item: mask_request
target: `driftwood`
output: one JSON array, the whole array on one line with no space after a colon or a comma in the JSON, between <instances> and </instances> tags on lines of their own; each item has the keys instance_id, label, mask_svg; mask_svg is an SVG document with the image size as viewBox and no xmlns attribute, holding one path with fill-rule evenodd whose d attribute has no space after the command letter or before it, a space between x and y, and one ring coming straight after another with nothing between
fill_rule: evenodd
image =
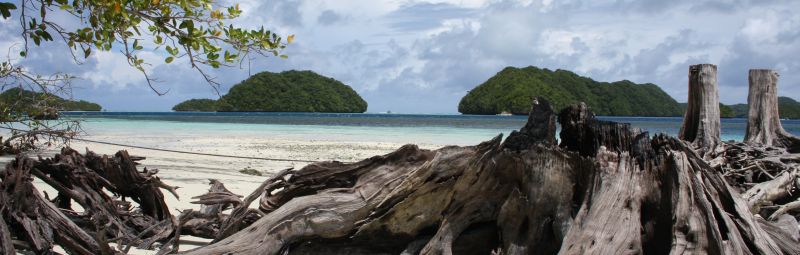
<instances>
[{"instance_id":1,"label":"driftwood","mask_svg":"<svg viewBox=\"0 0 800 255\"><path fill-rule=\"evenodd\" d=\"M689 69L688 96L687 108L679 134L679 138L692 143L701 155L714 151L720 143L720 121L719 98L717 80L717 66L710 64L691 65Z\"/></svg>"},{"instance_id":2,"label":"driftwood","mask_svg":"<svg viewBox=\"0 0 800 255\"><path fill-rule=\"evenodd\" d=\"M555 145L554 112L540 99L532 111L528 124L503 142L500 136L475 146L422 150L413 145L407 145L392 153L355 163L321 162L283 174L262 198L261 209L268 214L248 227L216 243L188 252L188 254L284 254L288 253L365 254L530 254L708 253L717 254L799 254L800 245L781 229L753 215L746 201L726 183L721 174L710 166L689 146L680 140L661 135L652 138L626 125L595 120L584 104L561 111L558 118L562 128L560 145Z\"/></svg>"},{"instance_id":3,"label":"driftwood","mask_svg":"<svg viewBox=\"0 0 800 255\"><path fill-rule=\"evenodd\" d=\"M767 69L753 69L749 71L748 120L744 142L750 144L758 144L768 146L773 146L786 148L789 152L800 153L800 138L794 136L783 129L780 120L777 95L777 83L779 76L775 71Z\"/></svg>"},{"instance_id":4,"label":"driftwood","mask_svg":"<svg viewBox=\"0 0 800 255\"><path fill-rule=\"evenodd\" d=\"M157 170L137 171L137 159L122 151L111 157L65 149L53 158L36 160L18 156L0 175L0 250L6 253L18 249L47 254L56 243L72 254L104 254L125 253L130 247L151 248L161 243L159 254L177 252L181 234L213 239L211 244L185 253L192 254L617 254L621 253L800 254L799 231L795 217L800 206L799 158L783 150L738 143L726 144L704 154L714 160L704 161L693 144L663 135L652 136L624 124L596 120L585 104L572 105L556 115L547 101L536 99L526 125L503 140L501 135L475 146L450 146L435 150L424 150L409 144L392 153L353 163L317 162L298 170L287 169L264 181L260 187L244 198L227 190L221 182L212 179L208 193L195 197L199 210L186 210L176 217L171 215L160 190L176 191L156 178ZM30 180L39 178L59 192L54 199L41 196ZM560 144L555 140L557 120L561 126ZM248 206L260 197L258 211Z\"/></svg>"},{"instance_id":5,"label":"driftwood","mask_svg":"<svg viewBox=\"0 0 800 255\"><path fill-rule=\"evenodd\" d=\"M25 248L38 253L50 251L55 244L61 245L67 251L74 254L110 254L120 252L108 245L110 241L127 247L118 250L126 251L132 246L149 249L157 242L162 242L174 235L174 220L164 202L160 188L175 189L164 184L154 176L155 170L138 172L133 158L124 151L119 152L115 157L99 156L89 152L84 156L68 147L52 158L35 160L20 156L7 165L2 177L0 200L4 201L2 209L4 224L16 239L27 244ZM34 176L58 191L58 195L51 201L41 195L31 182ZM73 208L73 202L78 204L84 210L80 213ZM136 209L125 198L135 201L140 207ZM117 195L112 198L105 190Z\"/></svg>"}]
</instances>

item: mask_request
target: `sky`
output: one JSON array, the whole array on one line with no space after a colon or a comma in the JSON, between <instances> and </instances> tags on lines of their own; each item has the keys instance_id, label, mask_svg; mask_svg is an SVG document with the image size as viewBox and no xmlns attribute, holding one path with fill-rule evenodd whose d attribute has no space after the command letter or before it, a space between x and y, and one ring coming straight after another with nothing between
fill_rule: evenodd
<instances>
[{"instance_id":1,"label":"sky","mask_svg":"<svg viewBox=\"0 0 800 255\"><path fill-rule=\"evenodd\" d=\"M457 113L458 102L469 90L482 83L505 67L536 66L551 69L564 69L601 81L630 80L637 83L655 83L679 102L686 102L688 66L693 64L708 63L717 64L721 102L728 104L747 102L747 69L758 68L774 69L780 74L779 95L800 98L800 1L792 0L672 0L540 0L385 0L243 0L236 1L245 12L234 23L247 28L263 27L283 35L295 34L295 40L285 51L289 59L255 56L240 66L209 71L222 85L221 93L250 75L263 71L310 70L341 81L356 90L369 104L368 112L425 113ZM26 58L13 58L15 62L39 73L65 72L75 75L73 97L99 103L108 111L168 111L176 104L189 98L219 98L215 92L185 60L164 64L161 52L144 52L143 57L152 60L151 75L160 80L155 86L169 93L158 97L146 84L143 76L127 64L121 53L115 50L94 54L82 63L74 63L63 43L51 42L31 50ZM18 19L0 20L0 49L18 47L20 40Z\"/></svg>"}]
</instances>

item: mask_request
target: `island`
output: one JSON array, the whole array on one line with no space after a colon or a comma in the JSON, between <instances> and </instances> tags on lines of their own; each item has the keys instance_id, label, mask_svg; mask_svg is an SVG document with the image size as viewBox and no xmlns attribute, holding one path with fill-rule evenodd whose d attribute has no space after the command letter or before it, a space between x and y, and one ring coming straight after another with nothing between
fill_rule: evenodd
<instances>
[{"instance_id":1,"label":"island","mask_svg":"<svg viewBox=\"0 0 800 255\"><path fill-rule=\"evenodd\" d=\"M780 118L785 119L800 119L800 102L797 101L789 97L778 97L778 105ZM719 103L720 111L720 116L723 118L747 118L748 110L748 104L738 104L726 105ZM680 105L685 112L688 103L680 103Z\"/></svg>"},{"instance_id":2,"label":"island","mask_svg":"<svg viewBox=\"0 0 800 255\"><path fill-rule=\"evenodd\" d=\"M351 87L335 79L320 75L311 71L299 71L294 70L277 73L269 72L262 72L254 75L232 87L229 92L218 100L208 99L193 99L182 102L173 107L173 111L236 112L316 112L339 113L364 113L367 108L367 102L360 97Z\"/></svg>"},{"instance_id":3,"label":"island","mask_svg":"<svg viewBox=\"0 0 800 255\"><path fill-rule=\"evenodd\" d=\"M531 66L523 68L508 67L470 91L460 102L458 108L459 112L463 114L474 114L489 115L507 113L518 115L527 115L530 110L530 99L539 96L550 101L556 110L580 102L585 102L597 115L612 116L652 116L656 117L673 116L681 116L683 112L680 104L657 86L651 83L637 84L627 80L612 82L599 82L587 77L580 76L570 71L560 69L553 71L547 69Z\"/></svg>"},{"instance_id":4,"label":"island","mask_svg":"<svg viewBox=\"0 0 800 255\"><path fill-rule=\"evenodd\" d=\"M29 113L38 109L44 110L48 108L60 111L100 111L103 109L99 104L82 100L69 100L50 93L37 92L23 89L18 87L14 87L0 93L0 105L3 109L7 109L12 112L21 113Z\"/></svg>"},{"instance_id":5,"label":"island","mask_svg":"<svg viewBox=\"0 0 800 255\"><path fill-rule=\"evenodd\" d=\"M797 101L789 97L778 97L778 102L779 114L780 118L785 119L800 119L800 102ZM748 104L735 104L729 106L732 110L734 117L741 118L747 118L748 108Z\"/></svg>"}]
</instances>

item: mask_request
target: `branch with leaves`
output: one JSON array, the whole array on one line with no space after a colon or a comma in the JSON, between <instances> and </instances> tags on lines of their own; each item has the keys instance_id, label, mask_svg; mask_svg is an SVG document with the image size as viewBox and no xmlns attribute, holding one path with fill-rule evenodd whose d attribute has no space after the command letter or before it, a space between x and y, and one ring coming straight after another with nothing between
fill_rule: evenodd
<instances>
[{"instance_id":1,"label":"branch with leaves","mask_svg":"<svg viewBox=\"0 0 800 255\"><path fill-rule=\"evenodd\" d=\"M47 41L54 41L54 37L60 38L71 49L74 59L80 63L80 57L87 58L95 51L110 51L117 47L127 59L129 64L144 74L149 87L159 95L165 94L153 86L156 79L149 75L146 66L151 65L138 54L146 50L160 52L165 55L164 61L169 64L178 58L186 58L193 69L197 70L214 89L218 89L219 85L204 69L231 66L250 54L287 58L280 52L293 40L293 36L288 36L285 40L277 34L263 28L253 29L246 29L234 26L230 21L240 16L242 12L238 4L231 6L219 6L216 0L103 0L99 1L81 0L22 0L18 6L12 3L0 2L0 14L6 19L12 17L12 11L18 11L24 45L24 49L18 53L23 57L27 56L30 42L37 46ZM50 19L55 12L69 17L73 17L79 27L70 30ZM151 42L152 47L144 48L145 41Z\"/></svg>"},{"instance_id":2,"label":"branch with leaves","mask_svg":"<svg viewBox=\"0 0 800 255\"><path fill-rule=\"evenodd\" d=\"M17 2L0 2L0 15L3 19L18 18L21 30L22 47L11 47L20 58L26 58L33 49L48 42L61 41L70 49L69 53L76 63L80 63L97 52L117 50L126 57L128 64L142 73L149 87L160 96L167 93L154 87L157 77L152 77L147 67L151 65L140 54L144 52L152 52L162 55L167 64L183 57L218 93L219 83L208 74L208 69L235 65L252 54L288 58L280 52L293 40L294 36L283 37L261 27L257 29L246 29L233 25L231 21L243 14L238 4L227 6L220 5L218 0L21 0ZM11 149L6 152L26 150L43 137L48 144L58 139L68 139L80 130L79 123L68 120L46 120L58 115L58 109L52 103L57 94L71 94L71 81L74 77L68 74L38 75L13 61L10 53L8 59L0 64L0 85L4 91L10 88L18 88L20 93L0 102L0 124L8 128L16 128L6 140L0 139L0 145Z\"/></svg>"}]
</instances>

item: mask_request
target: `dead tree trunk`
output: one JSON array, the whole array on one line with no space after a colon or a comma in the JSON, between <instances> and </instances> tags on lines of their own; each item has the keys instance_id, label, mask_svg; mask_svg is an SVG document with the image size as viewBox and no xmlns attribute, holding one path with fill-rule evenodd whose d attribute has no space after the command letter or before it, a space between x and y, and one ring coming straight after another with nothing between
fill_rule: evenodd
<instances>
[{"instance_id":1,"label":"dead tree trunk","mask_svg":"<svg viewBox=\"0 0 800 255\"><path fill-rule=\"evenodd\" d=\"M687 108L681 129L679 133L679 138L683 140L688 141L694 145L702 155L708 152L712 152L720 143L720 121L719 98L717 79L717 66L710 64L690 65L689 72L689 80L688 84L689 90L689 95Z\"/></svg>"},{"instance_id":2,"label":"dead tree trunk","mask_svg":"<svg viewBox=\"0 0 800 255\"><path fill-rule=\"evenodd\" d=\"M779 76L777 72L767 69L752 69L749 71L748 120L745 136L745 142L749 144L758 144L768 146L773 146L782 147L793 153L800 153L800 138L794 136L784 130L780 121L777 94L777 84Z\"/></svg>"},{"instance_id":3,"label":"dead tree trunk","mask_svg":"<svg viewBox=\"0 0 800 255\"><path fill-rule=\"evenodd\" d=\"M558 115L562 128L560 145L554 144L553 112L548 103L539 103L533 108L534 120L503 142L500 136L476 146L460 147L453 146L431 151L407 145L392 153L351 164L332 162L315 163L296 171L283 173L264 193L260 208L266 215L248 227L216 243L188 252L195 254L487 254L493 251L505 254L610 254L633 253L656 254L800 254L800 245L780 229L753 216L746 202L683 141L661 135L652 138L631 128L627 125L596 120L584 105L567 108Z\"/></svg>"}]
</instances>

